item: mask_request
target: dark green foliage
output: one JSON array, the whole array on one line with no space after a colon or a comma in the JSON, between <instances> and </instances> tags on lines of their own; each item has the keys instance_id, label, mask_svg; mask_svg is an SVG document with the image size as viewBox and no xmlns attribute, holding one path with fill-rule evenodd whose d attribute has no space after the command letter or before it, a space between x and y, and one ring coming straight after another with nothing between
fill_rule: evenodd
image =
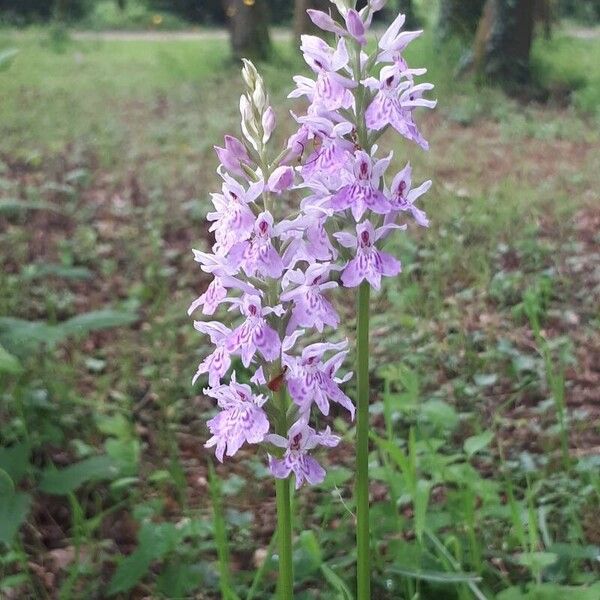
<instances>
[{"instance_id":1,"label":"dark green foliage","mask_svg":"<svg viewBox=\"0 0 600 600\"><path fill-rule=\"evenodd\" d=\"M59 12L57 16L67 21L74 21L80 19L90 12L96 0L0 0L0 22L4 22L18 24L24 24L33 21L48 21Z\"/></svg>"},{"instance_id":2,"label":"dark green foliage","mask_svg":"<svg viewBox=\"0 0 600 600\"><path fill-rule=\"evenodd\" d=\"M222 0L148 0L149 7L158 11L164 11L173 13L185 20L193 23L214 24L223 24L225 21L225 15Z\"/></svg>"},{"instance_id":3,"label":"dark green foliage","mask_svg":"<svg viewBox=\"0 0 600 600\"><path fill-rule=\"evenodd\" d=\"M561 16L573 18L586 24L596 21L600 21L600 0L558 0L558 10Z\"/></svg>"},{"instance_id":4,"label":"dark green foliage","mask_svg":"<svg viewBox=\"0 0 600 600\"><path fill-rule=\"evenodd\" d=\"M53 8L51 2L40 0L20 0L18 3L13 0L0 0L0 14L3 21L18 24L37 19L42 20L47 20L51 17Z\"/></svg>"},{"instance_id":5,"label":"dark green foliage","mask_svg":"<svg viewBox=\"0 0 600 600\"><path fill-rule=\"evenodd\" d=\"M49 0L0 0L0 22L19 25L37 21L48 21L55 15L57 7L64 1L64 8L60 8L64 15L64 19L71 22L81 19L92 12L95 6L102 1L107 2L111 1L122 11L126 11L128 4L133 4L134 0L128 3L127 0L58 0L58 2ZM226 24L227 17L225 13L223 0L141 0L142 4L148 7L148 10L175 15L184 21L197 24L222 26ZM294 3L289 0L269 0L268 5L269 18L272 23L279 24L290 24L292 17Z\"/></svg>"},{"instance_id":6,"label":"dark green foliage","mask_svg":"<svg viewBox=\"0 0 600 600\"><path fill-rule=\"evenodd\" d=\"M227 18L223 7L225 3L223 0L148 0L149 6L158 10L174 13L183 19L193 23L200 23L210 25L225 25ZM268 10L269 18L272 23L280 24L282 23L289 24L291 20L294 2L288 0L268 0Z\"/></svg>"},{"instance_id":7,"label":"dark green foliage","mask_svg":"<svg viewBox=\"0 0 600 600\"><path fill-rule=\"evenodd\" d=\"M456 36L465 39L470 39L476 31L479 20L481 16L485 0L441 0L440 3L438 27L438 33L441 38L445 39L451 36Z\"/></svg>"},{"instance_id":8,"label":"dark green foliage","mask_svg":"<svg viewBox=\"0 0 600 600\"><path fill-rule=\"evenodd\" d=\"M405 28L410 29L416 29L421 25L420 21L417 16L413 0L397 0L397 8L399 12L405 14L406 18L405 24ZM388 10L393 9L394 2L391 2Z\"/></svg>"}]
</instances>

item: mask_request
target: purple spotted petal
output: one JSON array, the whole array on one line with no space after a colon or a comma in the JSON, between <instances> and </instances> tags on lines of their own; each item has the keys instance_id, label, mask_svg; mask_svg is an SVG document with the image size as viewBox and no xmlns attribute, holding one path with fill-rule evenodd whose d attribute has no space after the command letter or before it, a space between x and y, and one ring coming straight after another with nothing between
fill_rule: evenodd
<instances>
[{"instance_id":1,"label":"purple spotted petal","mask_svg":"<svg viewBox=\"0 0 600 600\"><path fill-rule=\"evenodd\" d=\"M223 410L206 423L213 436L206 442L205 447L211 447L216 445L216 457L222 462L224 453L228 456L233 456L245 442L253 444L261 442L269 430L269 422L266 415L262 409L248 402L240 403L236 406Z\"/></svg>"}]
</instances>

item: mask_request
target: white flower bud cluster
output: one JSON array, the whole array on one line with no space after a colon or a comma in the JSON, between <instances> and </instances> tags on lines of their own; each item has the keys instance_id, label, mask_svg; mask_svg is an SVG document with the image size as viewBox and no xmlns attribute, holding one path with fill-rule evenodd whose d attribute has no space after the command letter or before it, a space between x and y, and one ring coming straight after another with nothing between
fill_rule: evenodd
<instances>
[{"instance_id":1,"label":"white flower bud cluster","mask_svg":"<svg viewBox=\"0 0 600 600\"><path fill-rule=\"evenodd\" d=\"M243 59L242 75L247 87L247 92L240 97L240 111L242 119L242 132L250 144L259 152L262 146L268 142L275 127L275 114L269 103L269 98L262 78L251 61Z\"/></svg>"}]
</instances>

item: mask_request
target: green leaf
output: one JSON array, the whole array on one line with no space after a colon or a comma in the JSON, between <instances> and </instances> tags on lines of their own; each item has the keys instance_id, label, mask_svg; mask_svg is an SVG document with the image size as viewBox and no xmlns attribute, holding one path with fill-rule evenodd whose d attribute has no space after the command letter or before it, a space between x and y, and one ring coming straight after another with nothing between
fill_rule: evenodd
<instances>
[{"instance_id":1,"label":"green leaf","mask_svg":"<svg viewBox=\"0 0 600 600\"><path fill-rule=\"evenodd\" d=\"M0 51L0 70L8 69L15 57L19 51L17 48L8 48Z\"/></svg>"},{"instance_id":2,"label":"green leaf","mask_svg":"<svg viewBox=\"0 0 600 600\"><path fill-rule=\"evenodd\" d=\"M95 419L96 425L100 431L106 435L112 436L121 439L127 439L132 437L132 427L130 423L123 414L118 413L113 415L96 415Z\"/></svg>"},{"instance_id":3,"label":"green leaf","mask_svg":"<svg viewBox=\"0 0 600 600\"><path fill-rule=\"evenodd\" d=\"M351 470L344 467L334 467L336 468L331 468L327 471L327 475L324 481L320 484L322 488L327 489L332 489L340 486L347 482L351 478L353 474Z\"/></svg>"},{"instance_id":4,"label":"green leaf","mask_svg":"<svg viewBox=\"0 0 600 600\"><path fill-rule=\"evenodd\" d=\"M257 591L272 563L273 555L277 540L277 531L275 531L272 536L263 561L257 569L249 589L246 596L246 600L253 600Z\"/></svg>"},{"instance_id":5,"label":"green leaf","mask_svg":"<svg viewBox=\"0 0 600 600\"><path fill-rule=\"evenodd\" d=\"M18 492L10 496L6 496L0 499L0 542L4 542L6 545L10 545L17 532L27 517L31 503L31 496L23 492Z\"/></svg>"},{"instance_id":6,"label":"green leaf","mask_svg":"<svg viewBox=\"0 0 600 600\"><path fill-rule=\"evenodd\" d=\"M489 445L493 439L494 435L492 431L486 430L480 434L467 438L464 443L463 447L466 454L470 457L479 452Z\"/></svg>"},{"instance_id":7,"label":"green leaf","mask_svg":"<svg viewBox=\"0 0 600 600\"><path fill-rule=\"evenodd\" d=\"M433 582L450 584L476 582L481 581L481 578L476 574L460 572L447 572L415 570L409 567L395 565L388 568L389 572L411 578L421 580Z\"/></svg>"},{"instance_id":8,"label":"green leaf","mask_svg":"<svg viewBox=\"0 0 600 600\"><path fill-rule=\"evenodd\" d=\"M54 205L44 201L27 201L14 198L0 200L0 215L9 215L16 214L28 210L51 210L55 212L62 212Z\"/></svg>"},{"instance_id":9,"label":"green leaf","mask_svg":"<svg viewBox=\"0 0 600 600\"><path fill-rule=\"evenodd\" d=\"M10 352L20 357L26 356L35 351L38 346L44 343L51 346L61 340L60 332L56 328L44 322L38 321L30 321L9 317L0 317L0 343Z\"/></svg>"},{"instance_id":10,"label":"green leaf","mask_svg":"<svg viewBox=\"0 0 600 600\"><path fill-rule=\"evenodd\" d=\"M20 356L25 356L33 352L42 344L52 347L71 335L83 335L92 331L127 325L137 321L138 317L135 313L106 309L81 314L56 325L52 325L41 321L30 321L9 317L0 317L0 342L8 351Z\"/></svg>"},{"instance_id":11,"label":"green leaf","mask_svg":"<svg viewBox=\"0 0 600 600\"><path fill-rule=\"evenodd\" d=\"M373 433L371 437L381 449L388 453L390 457L396 464L399 468L407 483L408 488L411 490L416 486L416 481L414 479L410 461L404 451L391 441L383 439Z\"/></svg>"},{"instance_id":12,"label":"green leaf","mask_svg":"<svg viewBox=\"0 0 600 600\"><path fill-rule=\"evenodd\" d=\"M7 373L12 375L16 375L22 372L23 368L20 362L16 357L11 354L0 344L0 373Z\"/></svg>"},{"instance_id":13,"label":"green leaf","mask_svg":"<svg viewBox=\"0 0 600 600\"><path fill-rule=\"evenodd\" d=\"M119 475L119 470L113 459L106 455L101 455L88 458L65 468L58 470L46 470L43 474L39 486L41 491L49 494L60 495L65 495L73 492L86 482L107 479L113 479Z\"/></svg>"},{"instance_id":14,"label":"green leaf","mask_svg":"<svg viewBox=\"0 0 600 600\"><path fill-rule=\"evenodd\" d=\"M159 470L153 471L151 475L148 477L148 481L152 483L159 483L171 481L171 473L167 470L161 469L163 470Z\"/></svg>"},{"instance_id":15,"label":"green leaf","mask_svg":"<svg viewBox=\"0 0 600 600\"><path fill-rule=\"evenodd\" d=\"M19 528L26 518L30 508L31 502L31 495L21 492L13 493L0 493L0 543L10 545ZM6 479L2 478L5 483L1 485L6 485Z\"/></svg>"},{"instance_id":16,"label":"green leaf","mask_svg":"<svg viewBox=\"0 0 600 600\"><path fill-rule=\"evenodd\" d=\"M236 474L233 474L226 478L228 479L223 479L221 483L221 493L225 496L235 496L240 494L246 484L246 479Z\"/></svg>"},{"instance_id":17,"label":"green leaf","mask_svg":"<svg viewBox=\"0 0 600 600\"><path fill-rule=\"evenodd\" d=\"M200 565L194 564L189 564L177 561L169 563L162 571L157 580L157 589L167 598L194 597L190 594L198 588L202 581L204 573Z\"/></svg>"},{"instance_id":18,"label":"green leaf","mask_svg":"<svg viewBox=\"0 0 600 600\"><path fill-rule=\"evenodd\" d=\"M458 423L459 417L453 406L441 400L429 400L422 405L422 413L427 420L439 429L448 430L454 429Z\"/></svg>"},{"instance_id":19,"label":"green leaf","mask_svg":"<svg viewBox=\"0 0 600 600\"><path fill-rule=\"evenodd\" d=\"M354 597L349 588L339 575L338 575L326 564L321 564L321 570L325 578L332 587L338 592L340 600L354 600Z\"/></svg>"},{"instance_id":20,"label":"green leaf","mask_svg":"<svg viewBox=\"0 0 600 600\"><path fill-rule=\"evenodd\" d=\"M135 439L124 439L108 438L104 445L106 453L112 459L122 475L133 476L136 472L141 450L139 440Z\"/></svg>"},{"instance_id":21,"label":"green leaf","mask_svg":"<svg viewBox=\"0 0 600 600\"><path fill-rule=\"evenodd\" d=\"M497 380L497 374L491 373L493 374L478 374L474 375L474 381L477 386L482 387L487 387L495 384Z\"/></svg>"},{"instance_id":22,"label":"green leaf","mask_svg":"<svg viewBox=\"0 0 600 600\"><path fill-rule=\"evenodd\" d=\"M420 479L417 483L414 500L415 516L415 530L418 538L420 541L426 524L427 508L429 503L429 499L431 486L430 482L426 480Z\"/></svg>"},{"instance_id":23,"label":"green leaf","mask_svg":"<svg viewBox=\"0 0 600 600\"><path fill-rule=\"evenodd\" d=\"M107 591L109 595L115 595L119 593L128 591L142 579L148 571L154 558L152 550L145 546L137 549L131 554L123 559L117 568L111 580Z\"/></svg>"},{"instance_id":24,"label":"green leaf","mask_svg":"<svg viewBox=\"0 0 600 600\"><path fill-rule=\"evenodd\" d=\"M500 592L496 596L497 600L597 600L600 596L600 583L596 583L589 587L584 587L566 586L555 584L540 584L532 585L529 589L525 590L519 587L515 586L506 589Z\"/></svg>"},{"instance_id":25,"label":"green leaf","mask_svg":"<svg viewBox=\"0 0 600 600\"><path fill-rule=\"evenodd\" d=\"M18 587L23 585L29 582L30 573L19 573L7 576L0 580L0 591Z\"/></svg>"},{"instance_id":26,"label":"green leaf","mask_svg":"<svg viewBox=\"0 0 600 600\"><path fill-rule=\"evenodd\" d=\"M29 444L22 442L9 447L0 448L0 471L4 470L14 483L19 483L29 468L29 461L30 449Z\"/></svg>"},{"instance_id":27,"label":"green leaf","mask_svg":"<svg viewBox=\"0 0 600 600\"><path fill-rule=\"evenodd\" d=\"M219 569L219 584L222 598L225 600L237 600L237 594L236 594L231 581L230 562L229 540L226 520L224 516L221 481L216 475L212 460L208 460L209 488L211 496L213 512L214 535L214 539L217 550Z\"/></svg>"},{"instance_id":28,"label":"green leaf","mask_svg":"<svg viewBox=\"0 0 600 600\"><path fill-rule=\"evenodd\" d=\"M124 477L113 481L110 485L110 489L114 491L122 490L124 489L131 490L133 486L139 482L139 477Z\"/></svg>"},{"instance_id":29,"label":"green leaf","mask_svg":"<svg viewBox=\"0 0 600 600\"><path fill-rule=\"evenodd\" d=\"M87 280L91 279L93 274L88 268L79 266L69 266L51 263L44 263L40 264L31 264L22 269L21 275L24 279L33 280L48 277L55 277L70 280Z\"/></svg>"},{"instance_id":30,"label":"green leaf","mask_svg":"<svg viewBox=\"0 0 600 600\"><path fill-rule=\"evenodd\" d=\"M124 558L118 566L108 587L108 594L112 595L129 590L145 576L154 560L159 560L163 558L174 549L180 540L180 533L174 525L169 523L156 524L148 521L142 525L139 535L138 548L130 555Z\"/></svg>"},{"instance_id":31,"label":"green leaf","mask_svg":"<svg viewBox=\"0 0 600 600\"><path fill-rule=\"evenodd\" d=\"M9 474L4 470L0 468L0 497L9 496L15 494L15 489L13 481Z\"/></svg>"},{"instance_id":32,"label":"green leaf","mask_svg":"<svg viewBox=\"0 0 600 600\"><path fill-rule=\"evenodd\" d=\"M529 552L527 553L520 553L515 556L515 562L533 571L542 570L554 564L558 559L558 554L547 552Z\"/></svg>"},{"instance_id":33,"label":"green leaf","mask_svg":"<svg viewBox=\"0 0 600 600\"><path fill-rule=\"evenodd\" d=\"M74 317L64 322L60 326L65 335L78 334L84 334L93 331L110 328L129 325L137 321L139 317L134 313L109 309L105 309L81 314Z\"/></svg>"},{"instance_id":34,"label":"green leaf","mask_svg":"<svg viewBox=\"0 0 600 600\"><path fill-rule=\"evenodd\" d=\"M548 550L558 555L559 557L571 560L587 560L600 562L600 546L592 545L585 545L562 543L554 543Z\"/></svg>"},{"instance_id":35,"label":"green leaf","mask_svg":"<svg viewBox=\"0 0 600 600\"><path fill-rule=\"evenodd\" d=\"M323 559L321 549L318 541L313 531L309 530L305 530L300 533L299 539L301 547L305 550L308 556L314 561L316 566L322 565Z\"/></svg>"}]
</instances>

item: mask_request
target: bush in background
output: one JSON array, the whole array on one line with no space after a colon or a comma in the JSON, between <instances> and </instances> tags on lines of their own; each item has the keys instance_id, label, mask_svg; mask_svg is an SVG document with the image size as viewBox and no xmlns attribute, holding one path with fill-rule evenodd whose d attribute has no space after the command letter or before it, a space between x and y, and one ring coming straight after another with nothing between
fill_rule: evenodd
<instances>
[{"instance_id":1,"label":"bush in background","mask_svg":"<svg viewBox=\"0 0 600 600\"><path fill-rule=\"evenodd\" d=\"M68 22L81 21L86 25L95 28L143 28L152 26L151 21L154 14L162 17L161 28L170 28L182 26L183 22L208 25L224 25L227 21L221 0L65 0L65 17ZM46 22L52 19L56 2L49 0L0 0L0 22L12 25L21 26L36 22ZM291 22L294 2L289 0L269 0L270 21L275 24L287 24Z\"/></svg>"},{"instance_id":2,"label":"bush in background","mask_svg":"<svg viewBox=\"0 0 600 600\"><path fill-rule=\"evenodd\" d=\"M559 0L559 10L560 16L572 18L585 23L592 21L596 22L600 21L600 0Z\"/></svg>"},{"instance_id":3,"label":"bush in background","mask_svg":"<svg viewBox=\"0 0 600 600\"><path fill-rule=\"evenodd\" d=\"M86 28L96 30L145 30L154 28L159 29L178 29L186 27L186 23L177 15L154 8L139 0L129 0L122 10L114 0L101 0L95 4L91 12L82 21L81 25Z\"/></svg>"},{"instance_id":4,"label":"bush in background","mask_svg":"<svg viewBox=\"0 0 600 600\"><path fill-rule=\"evenodd\" d=\"M0 0L0 22L13 25L25 25L34 22L42 22L50 20L54 14L56 2L49 0ZM89 14L96 2L95 0L66 0L64 5L65 9L65 16L68 21L75 21L80 19Z\"/></svg>"}]
</instances>

